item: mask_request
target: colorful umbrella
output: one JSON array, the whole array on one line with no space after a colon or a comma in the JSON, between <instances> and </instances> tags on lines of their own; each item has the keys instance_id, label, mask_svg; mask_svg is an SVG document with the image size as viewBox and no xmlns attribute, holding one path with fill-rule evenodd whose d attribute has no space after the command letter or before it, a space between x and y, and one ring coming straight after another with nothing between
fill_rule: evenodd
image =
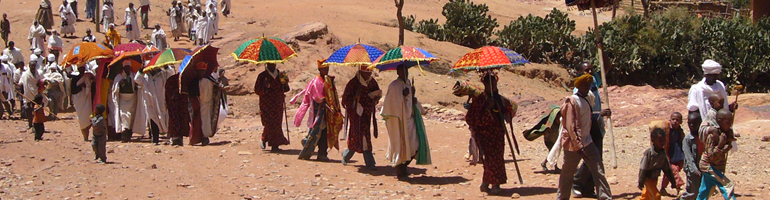
<instances>
[{"instance_id":1,"label":"colorful umbrella","mask_svg":"<svg viewBox=\"0 0 770 200\"><path fill-rule=\"evenodd\" d=\"M205 64L206 66L206 74L210 74L216 70L219 66L217 59L217 53L220 49L209 45L205 45L197 48L193 50L191 55L187 55L184 59L180 65L179 69L180 77L180 93L186 93L189 87L189 83L197 78L196 68L200 65Z\"/></svg>"},{"instance_id":2,"label":"colorful umbrella","mask_svg":"<svg viewBox=\"0 0 770 200\"><path fill-rule=\"evenodd\" d=\"M457 70L462 70L466 72L473 70L498 69L503 67L521 65L525 64L529 62L519 54L509 49L500 47L486 46L474 50L464 55L461 59L456 62L450 71L451 73Z\"/></svg>"},{"instance_id":3,"label":"colorful umbrella","mask_svg":"<svg viewBox=\"0 0 770 200\"><path fill-rule=\"evenodd\" d=\"M138 43L125 43L115 46L113 49L115 56L118 56L124 53L129 52L141 51L146 48L146 46Z\"/></svg>"},{"instance_id":4,"label":"colorful umbrella","mask_svg":"<svg viewBox=\"0 0 770 200\"><path fill-rule=\"evenodd\" d=\"M325 66L333 64L338 65L370 65L379 57L384 54L384 51L372 46L361 44L356 44L354 45L346 46L341 48L333 53L331 55L323 64Z\"/></svg>"},{"instance_id":5,"label":"colorful umbrella","mask_svg":"<svg viewBox=\"0 0 770 200\"><path fill-rule=\"evenodd\" d=\"M77 66L83 65L95 59L103 58L107 58L114 57L113 51L101 44L86 42L73 46L68 53L64 55L61 65L64 66L74 65Z\"/></svg>"},{"instance_id":6,"label":"colorful umbrella","mask_svg":"<svg viewBox=\"0 0 770 200\"><path fill-rule=\"evenodd\" d=\"M249 40L238 47L232 55L234 56L237 61L247 61L255 64L272 63L282 63L296 55L295 51L282 40L275 37L261 37L263 38Z\"/></svg>"},{"instance_id":7,"label":"colorful umbrella","mask_svg":"<svg viewBox=\"0 0 770 200\"><path fill-rule=\"evenodd\" d=\"M168 65L177 64L181 63L185 56L190 55L192 51L188 49L180 48L170 48L163 51L163 52L152 57L144 70L150 70L158 67L162 67Z\"/></svg>"},{"instance_id":8,"label":"colorful umbrella","mask_svg":"<svg viewBox=\"0 0 770 200\"><path fill-rule=\"evenodd\" d=\"M132 52L125 52L116 58L111 61L108 65L108 74L107 78L112 79L123 71L124 64L123 61L128 60L131 64L131 72L135 73L143 68L142 51L134 51Z\"/></svg>"},{"instance_id":9,"label":"colorful umbrella","mask_svg":"<svg viewBox=\"0 0 770 200\"><path fill-rule=\"evenodd\" d=\"M380 71L396 70L398 65L403 64L408 67L411 67L417 65L422 72L421 64L427 66L433 61L438 60L438 58L426 51L422 49L416 47L406 46L400 46L400 47L392 49L388 51L384 54L375 60L373 65L369 67L371 69L376 68Z\"/></svg>"}]
</instances>

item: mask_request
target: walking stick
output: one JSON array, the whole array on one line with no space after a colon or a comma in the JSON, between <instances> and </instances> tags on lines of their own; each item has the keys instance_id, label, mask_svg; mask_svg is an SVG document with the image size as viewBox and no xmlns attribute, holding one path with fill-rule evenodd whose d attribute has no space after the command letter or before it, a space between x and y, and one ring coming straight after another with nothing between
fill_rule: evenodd
<instances>
[{"instance_id":1,"label":"walking stick","mask_svg":"<svg viewBox=\"0 0 770 200\"><path fill-rule=\"evenodd\" d=\"M604 68L605 62L604 64L603 46L600 41L597 41L597 45L600 67L602 82L603 94L605 101L605 103L608 109L610 108L610 103L607 86L606 79L606 74ZM613 169L617 169L618 166L617 161L617 155L616 153L614 137L612 121L610 116L606 116L605 120L609 126L608 131L610 134L610 139L613 159L612 164ZM599 34L595 0L591 0L591 7L593 16L594 26L594 33L596 36L597 40L601 38Z\"/></svg>"},{"instance_id":2,"label":"walking stick","mask_svg":"<svg viewBox=\"0 0 770 200\"><path fill-rule=\"evenodd\" d=\"M290 145L290 131L288 123L288 119L287 110L286 104L284 102L284 107L283 107L285 119L286 130L287 140L289 143Z\"/></svg>"}]
</instances>

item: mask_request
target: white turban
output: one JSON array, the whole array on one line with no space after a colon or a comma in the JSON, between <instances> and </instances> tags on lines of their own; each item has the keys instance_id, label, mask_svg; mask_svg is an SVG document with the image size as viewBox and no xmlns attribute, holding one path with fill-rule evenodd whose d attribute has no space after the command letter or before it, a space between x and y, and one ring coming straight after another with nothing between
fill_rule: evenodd
<instances>
[{"instance_id":1,"label":"white turban","mask_svg":"<svg viewBox=\"0 0 770 200\"><path fill-rule=\"evenodd\" d=\"M2 55L1 57L0 55L0 61L7 62L9 59L10 58L6 55Z\"/></svg>"},{"instance_id":2,"label":"white turban","mask_svg":"<svg viewBox=\"0 0 770 200\"><path fill-rule=\"evenodd\" d=\"M32 62L36 62L38 61L38 57L35 55L30 55L30 60L29 58L30 62L29 60L30 64Z\"/></svg>"},{"instance_id":3,"label":"white turban","mask_svg":"<svg viewBox=\"0 0 770 200\"><path fill-rule=\"evenodd\" d=\"M704 74L720 74L721 72L722 66L714 60L708 59L702 64L702 69L703 67Z\"/></svg>"},{"instance_id":4,"label":"white turban","mask_svg":"<svg viewBox=\"0 0 770 200\"><path fill-rule=\"evenodd\" d=\"M33 51L35 55L41 55L42 54L42 50L39 48L37 48Z\"/></svg>"},{"instance_id":5,"label":"white turban","mask_svg":"<svg viewBox=\"0 0 770 200\"><path fill-rule=\"evenodd\" d=\"M53 54L49 54L47 57L48 61L54 61L55 60L55 56Z\"/></svg>"}]
</instances>

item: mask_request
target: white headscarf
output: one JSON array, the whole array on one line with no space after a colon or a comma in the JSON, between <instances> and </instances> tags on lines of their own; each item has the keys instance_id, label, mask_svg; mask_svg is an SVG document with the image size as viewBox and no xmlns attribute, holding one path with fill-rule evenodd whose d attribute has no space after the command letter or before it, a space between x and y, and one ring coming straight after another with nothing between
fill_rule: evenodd
<instances>
[{"instance_id":1,"label":"white headscarf","mask_svg":"<svg viewBox=\"0 0 770 200\"><path fill-rule=\"evenodd\" d=\"M702 65L702 69L703 67L704 74L719 74L721 73L722 65L713 60L709 59L708 58Z\"/></svg>"}]
</instances>

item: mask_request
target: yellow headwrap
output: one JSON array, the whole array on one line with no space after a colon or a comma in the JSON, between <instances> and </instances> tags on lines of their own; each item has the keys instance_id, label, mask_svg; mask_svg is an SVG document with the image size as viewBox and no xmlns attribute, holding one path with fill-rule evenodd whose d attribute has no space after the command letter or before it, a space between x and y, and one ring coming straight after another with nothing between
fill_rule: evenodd
<instances>
[{"instance_id":1,"label":"yellow headwrap","mask_svg":"<svg viewBox=\"0 0 770 200\"><path fill-rule=\"evenodd\" d=\"M317 60L318 65L318 69L325 68L329 67L327 66L329 65L323 65L323 63L327 60L325 59L321 59Z\"/></svg>"},{"instance_id":2,"label":"yellow headwrap","mask_svg":"<svg viewBox=\"0 0 770 200\"><path fill-rule=\"evenodd\" d=\"M579 87L584 86L587 84L591 84L593 81L593 77L591 74L585 73L579 77L575 78L575 84L574 82L575 87Z\"/></svg>"}]
</instances>

